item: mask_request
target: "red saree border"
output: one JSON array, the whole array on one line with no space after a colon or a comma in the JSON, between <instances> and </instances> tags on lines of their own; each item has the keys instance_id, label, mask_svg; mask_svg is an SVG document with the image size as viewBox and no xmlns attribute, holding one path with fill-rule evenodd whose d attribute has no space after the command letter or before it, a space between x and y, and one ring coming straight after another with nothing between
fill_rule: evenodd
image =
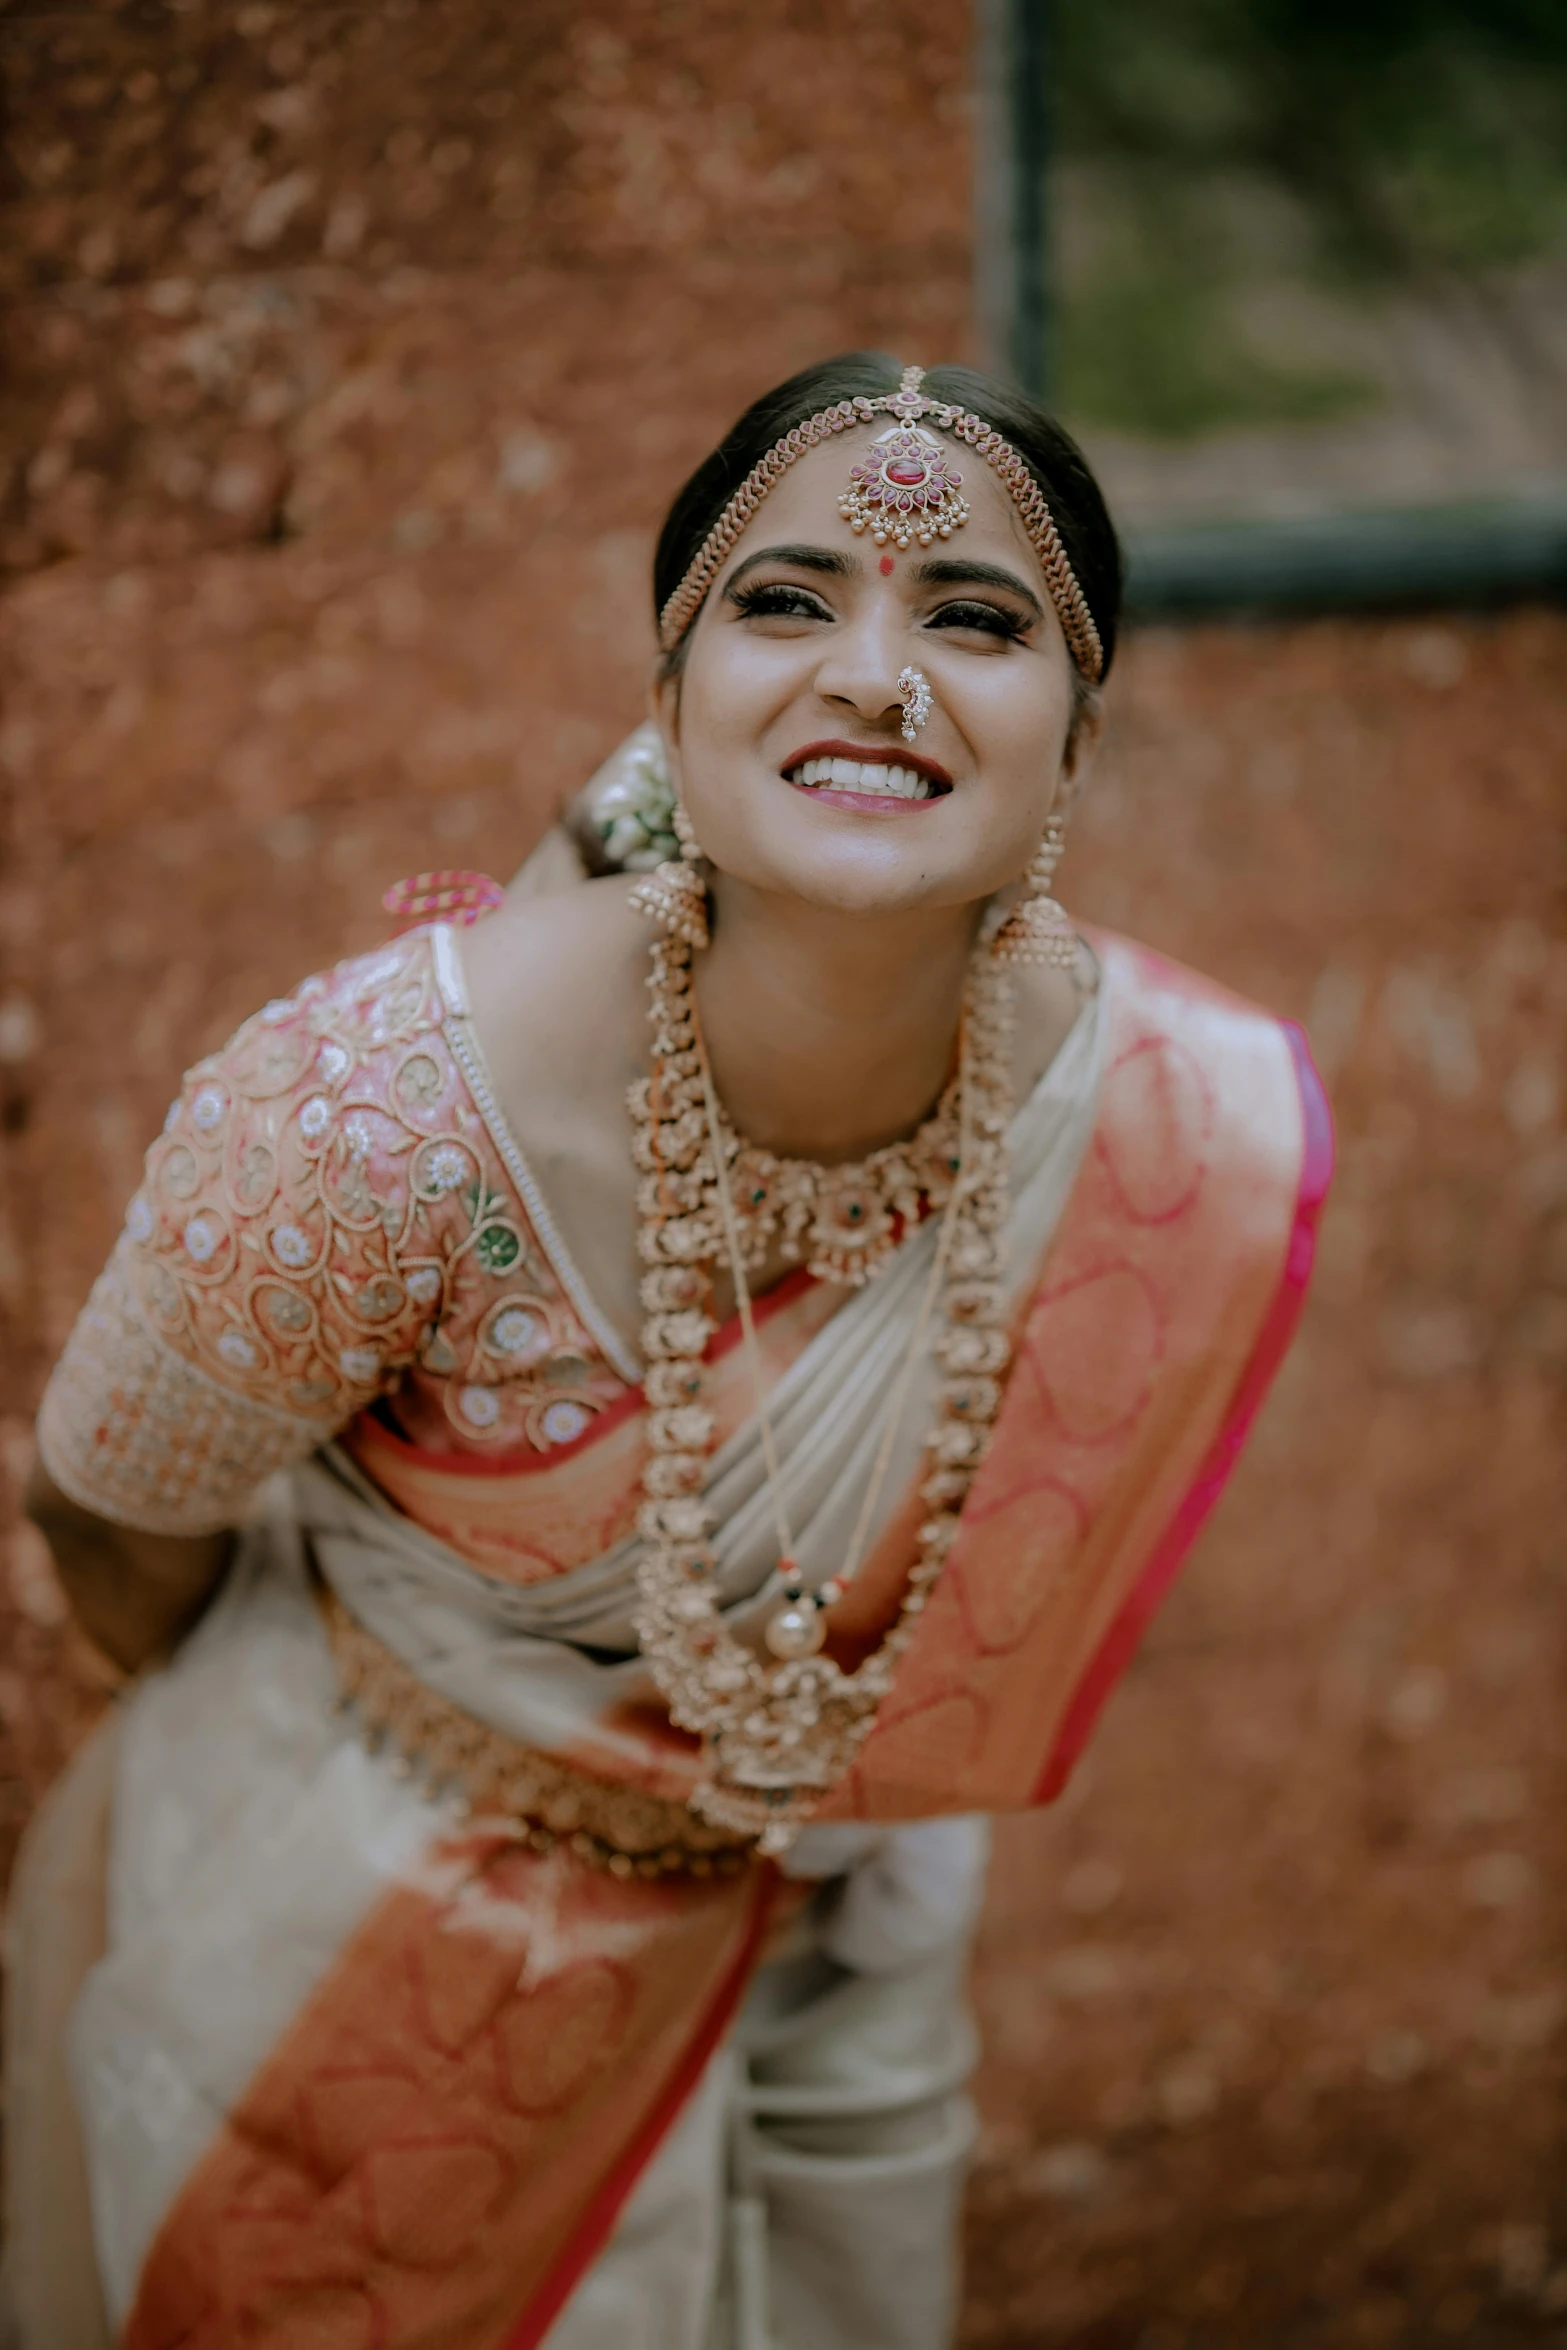
<instances>
[{"instance_id":1,"label":"red saree border","mask_svg":"<svg viewBox=\"0 0 1567 2350\"><path fill-rule=\"evenodd\" d=\"M761 1865L738 1880L623 1880L587 1867L563 1847L543 1856L492 1823L478 1823L387 1883L238 2093L157 2223L120 2338L126 2350L228 2350L241 2341L283 2350L306 2337L326 2350L384 2350L439 2341L475 2350L520 2350L543 2339L719 2045L765 1944L780 1881Z\"/></svg>"},{"instance_id":2,"label":"red saree border","mask_svg":"<svg viewBox=\"0 0 1567 2350\"><path fill-rule=\"evenodd\" d=\"M767 1932L778 1871L772 1862L760 1864L751 1924L727 1976L643 2126L612 2165L549 2276L541 2284L532 2306L498 2350L536 2350L580 2281L608 2241L633 2190L691 2097L738 2007L754 1971Z\"/></svg>"},{"instance_id":3,"label":"red saree border","mask_svg":"<svg viewBox=\"0 0 1567 2350\"><path fill-rule=\"evenodd\" d=\"M1294 1326L1331 1157L1326 1105L1298 1030L1213 981L1113 933L1095 934L1106 987L1106 1053L1093 1141L1044 1253L1014 1337L1014 1365L991 1446L964 1510L957 1540L859 1760L815 1816L890 1820L1027 1807L1056 1795L1108 1692L1222 1488Z\"/></svg>"},{"instance_id":4,"label":"red saree border","mask_svg":"<svg viewBox=\"0 0 1567 2350\"><path fill-rule=\"evenodd\" d=\"M1067 1707L1057 1740L1034 1792L1034 1803L1046 1804L1060 1795L1121 1675L1227 1485L1298 1326L1315 1257L1319 1224L1334 1166L1335 1138L1330 1102L1300 1024L1281 1020L1299 1091L1303 1132L1302 1162L1294 1216L1278 1285L1221 1427L1151 1558L1089 1663Z\"/></svg>"}]
</instances>

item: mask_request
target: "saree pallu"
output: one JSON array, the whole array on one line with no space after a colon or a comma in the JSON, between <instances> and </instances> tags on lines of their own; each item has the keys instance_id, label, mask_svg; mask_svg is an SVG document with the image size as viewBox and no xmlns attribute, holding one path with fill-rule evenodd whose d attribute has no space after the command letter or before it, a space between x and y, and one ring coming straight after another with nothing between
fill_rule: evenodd
<instances>
[{"instance_id":1,"label":"saree pallu","mask_svg":"<svg viewBox=\"0 0 1567 2350\"><path fill-rule=\"evenodd\" d=\"M456 1807L365 1748L340 1716L310 1571L424 1684L484 1723L633 1794L679 1799L697 1760L658 1708L630 1632L638 1547L626 1539L574 1571L520 1585L473 1563L506 1507L500 1486L391 1453L373 1430L311 1463L250 1536L221 1600L179 1657L124 1708L115 1773L106 1948L75 2005L69 2051L92 2191L95 2256L112 2322L127 2350L213 2350L232 2342L518 2350L546 2340L662 2145L690 2137L785 1894L775 1871L621 1880ZM1049 1801L1225 1480L1295 1326L1331 1153L1325 1106L1299 1034L1137 947L1097 940L1102 986L1014 1128L1014 1202L1006 1242L1017 1354L990 1452L971 1493L956 1548L860 1759L797 1848L801 1875L843 1876L841 1836ZM820 1581L839 1559L935 1236L910 1237L885 1275L777 1356L772 1403L802 1567ZM758 1434L741 1420L712 1464L719 1572L731 1623L753 1630L776 1596ZM891 1611L912 1551L924 1396L911 1397L887 1510L838 1638L872 1637ZM439 1482L444 1542L391 1504L399 1479Z\"/></svg>"}]
</instances>

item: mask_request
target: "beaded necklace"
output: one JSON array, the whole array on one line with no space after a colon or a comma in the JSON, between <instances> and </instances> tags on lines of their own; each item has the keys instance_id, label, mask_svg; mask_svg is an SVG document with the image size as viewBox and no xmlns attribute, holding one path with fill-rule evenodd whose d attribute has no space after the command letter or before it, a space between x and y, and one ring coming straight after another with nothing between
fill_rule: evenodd
<instances>
[{"instance_id":1,"label":"beaded necklace","mask_svg":"<svg viewBox=\"0 0 1567 2350\"><path fill-rule=\"evenodd\" d=\"M960 1510L987 1445L1010 1352L999 1280L999 1234L1008 1209L1007 1138L1012 1116L1010 981L986 948L976 949L966 984L958 1074L915 1139L829 1171L755 1151L721 1116L695 1019L689 942L665 937L651 948L652 1074L629 1089L637 1170L648 1449L638 1527L646 1546L639 1573L638 1640L675 1723L702 1737L704 1773L691 1807L711 1823L756 1836L764 1853L785 1850L825 1792L850 1766L869 1732L955 1538ZM888 1260L903 1224L939 1207L944 1213L931 1273L844 1568L809 1595L790 1552L788 1521L756 1355L745 1272L780 1229L819 1277L858 1287ZM723 1623L704 1486L715 1426L703 1397L714 1266L726 1247L758 1390L758 1416L779 1533L782 1603L766 1626L767 1656L740 1643ZM939 1295L939 1327L932 1347L942 1372L920 1494L928 1506L898 1617L877 1648L851 1673L821 1653L825 1612L853 1578L889 1462L899 1415Z\"/></svg>"}]
</instances>

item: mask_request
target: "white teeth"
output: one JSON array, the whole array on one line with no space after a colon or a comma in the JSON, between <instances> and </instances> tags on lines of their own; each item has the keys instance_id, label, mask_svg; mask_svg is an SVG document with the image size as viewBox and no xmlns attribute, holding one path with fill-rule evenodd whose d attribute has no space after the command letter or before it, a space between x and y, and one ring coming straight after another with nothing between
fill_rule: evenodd
<instances>
[{"instance_id":1,"label":"white teeth","mask_svg":"<svg viewBox=\"0 0 1567 2350\"><path fill-rule=\"evenodd\" d=\"M866 794L920 800L932 797L932 787L927 779L911 768L877 762L862 762L844 758L819 757L806 760L793 773L795 782L810 789L825 786Z\"/></svg>"}]
</instances>

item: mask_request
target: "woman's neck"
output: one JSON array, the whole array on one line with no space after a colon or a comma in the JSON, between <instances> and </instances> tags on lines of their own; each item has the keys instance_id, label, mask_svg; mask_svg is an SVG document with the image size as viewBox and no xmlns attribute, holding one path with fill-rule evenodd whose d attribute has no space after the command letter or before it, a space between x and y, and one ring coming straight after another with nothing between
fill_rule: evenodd
<instances>
[{"instance_id":1,"label":"woman's neck","mask_svg":"<svg viewBox=\"0 0 1567 2350\"><path fill-rule=\"evenodd\" d=\"M852 1159L910 1132L930 1110L953 1065L965 979L979 908L960 906L887 917L825 911L723 879L718 882L713 943L694 965L695 997L717 1089L732 1122L750 1141L783 1154L828 1161Z\"/></svg>"}]
</instances>

